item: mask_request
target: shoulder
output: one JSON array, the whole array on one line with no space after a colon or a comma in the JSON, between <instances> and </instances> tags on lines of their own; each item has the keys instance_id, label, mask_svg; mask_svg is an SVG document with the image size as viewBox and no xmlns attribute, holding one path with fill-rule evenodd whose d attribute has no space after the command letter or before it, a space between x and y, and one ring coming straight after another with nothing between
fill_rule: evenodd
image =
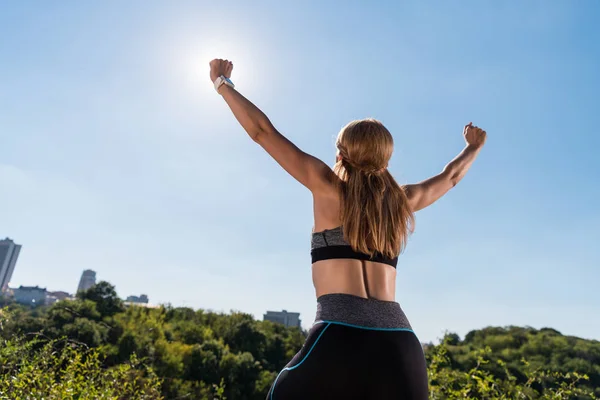
<instances>
[{"instance_id":1,"label":"shoulder","mask_svg":"<svg viewBox=\"0 0 600 400\"><path fill-rule=\"evenodd\" d=\"M322 165L316 168L313 187L311 189L313 196L327 198L340 198L340 190L342 183L340 179L330 167L321 161Z\"/></svg>"}]
</instances>

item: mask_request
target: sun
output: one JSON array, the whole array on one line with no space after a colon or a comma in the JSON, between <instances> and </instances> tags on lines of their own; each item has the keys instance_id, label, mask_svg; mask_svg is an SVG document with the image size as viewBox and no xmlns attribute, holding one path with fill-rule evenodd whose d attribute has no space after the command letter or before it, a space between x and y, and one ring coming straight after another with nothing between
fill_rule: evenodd
<instances>
[{"instance_id":1,"label":"sun","mask_svg":"<svg viewBox=\"0 0 600 400\"><path fill-rule=\"evenodd\" d=\"M214 90L209 78L209 65L210 61L216 58L228 59L233 62L234 66L232 74L232 79L236 85L240 84L247 89L251 89L254 80L250 78L254 75L254 68L256 68L256 63L249 47L231 40L205 40L194 46L190 46L186 48L182 63L184 65L187 84L193 85L198 90L204 92Z\"/></svg>"}]
</instances>

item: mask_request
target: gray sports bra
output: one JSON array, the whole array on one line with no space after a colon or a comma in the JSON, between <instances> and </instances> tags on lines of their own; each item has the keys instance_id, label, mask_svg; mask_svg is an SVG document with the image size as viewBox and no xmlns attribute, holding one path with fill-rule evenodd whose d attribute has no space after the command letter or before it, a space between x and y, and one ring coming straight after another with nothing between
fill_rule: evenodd
<instances>
[{"instance_id":1,"label":"gray sports bra","mask_svg":"<svg viewBox=\"0 0 600 400\"><path fill-rule=\"evenodd\" d=\"M387 264L396 268L398 257L392 258L387 257L380 253L375 253L372 257L367 254L354 251L349 243L344 239L342 227L340 226L333 229L326 230L312 233L311 248L311 253L312 263L323 260L332 259L354 259L372 261Z\"/></svg>"}]
</instances>

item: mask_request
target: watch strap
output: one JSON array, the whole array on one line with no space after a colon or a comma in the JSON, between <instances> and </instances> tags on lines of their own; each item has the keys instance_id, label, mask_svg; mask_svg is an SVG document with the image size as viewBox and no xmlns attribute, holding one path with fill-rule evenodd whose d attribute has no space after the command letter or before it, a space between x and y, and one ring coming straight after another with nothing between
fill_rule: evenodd
<instances>
[{"instance_id":1,"label":"watch strap","mask_svg":"<svg viewBox=\"0 0 600 400\"><path fill-rule=\"evenodd\" d=\"M229 79L222 75L215 79L214 84L215 89L218 93L220 87L223 85L226 85L231 87L233 88L236 86Z\"/></svg>"}]
</instances>

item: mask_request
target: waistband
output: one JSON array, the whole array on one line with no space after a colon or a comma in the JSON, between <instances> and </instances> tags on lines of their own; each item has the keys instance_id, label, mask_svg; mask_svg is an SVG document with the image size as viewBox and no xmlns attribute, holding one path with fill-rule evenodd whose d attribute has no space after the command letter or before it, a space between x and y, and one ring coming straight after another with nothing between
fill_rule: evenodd
<instances>
[{"instance_id":1,"label":"waistband","mask_svg":"<svg viewBox=\"0 0 600 400\"><path fill-rule=\"evenodd\" d=\"M336 294L323 295L317 298L317 310L315 319L315 323L329 322L358 328L388 330L412 330L409 322L406 316L397 302L385 301L346 294Z\"/></svg>"}]
</instances>

